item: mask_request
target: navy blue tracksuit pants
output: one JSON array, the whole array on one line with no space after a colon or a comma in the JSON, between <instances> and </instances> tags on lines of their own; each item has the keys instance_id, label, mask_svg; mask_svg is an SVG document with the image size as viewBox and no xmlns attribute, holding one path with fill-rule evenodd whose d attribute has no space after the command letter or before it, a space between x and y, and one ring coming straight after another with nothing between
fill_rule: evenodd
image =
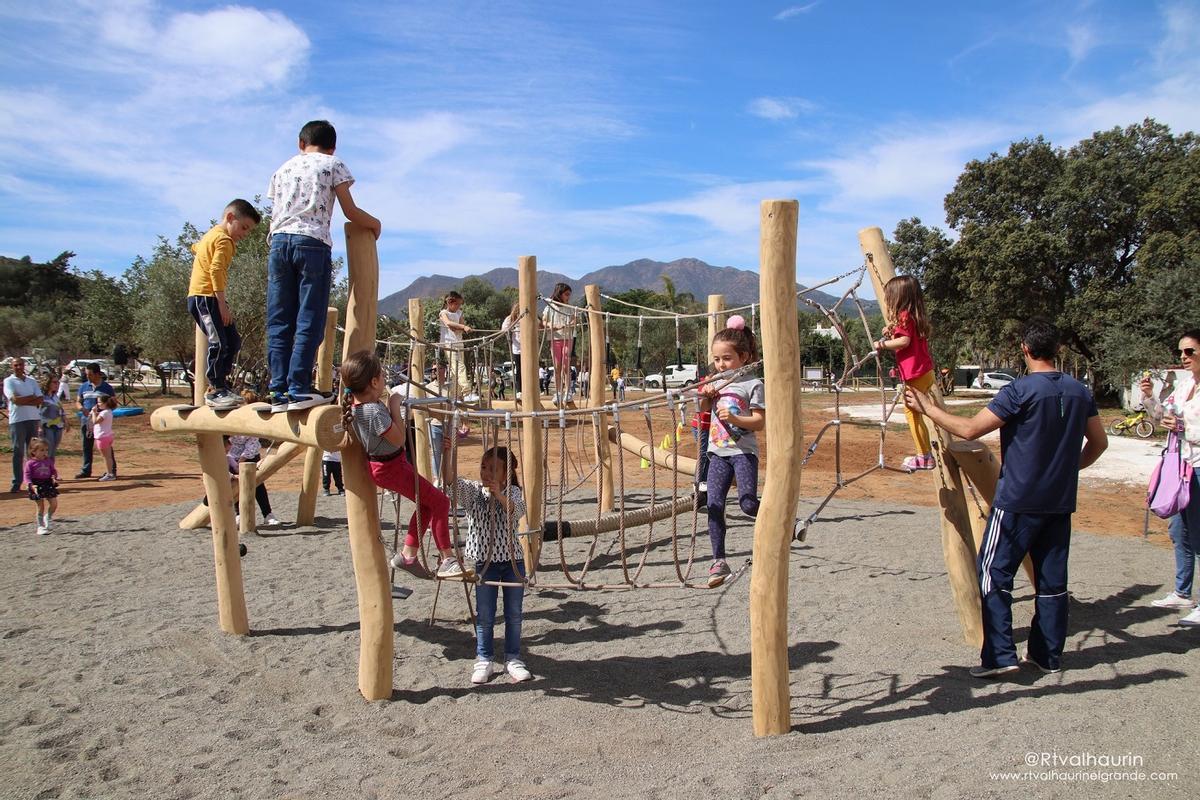
<instances>
[{"instance_id":1,"label":"navy blue tracksuit pants","mask_svg":"<svg viewBox=\"0 0 1200 800\"><path fill-rule=\"evenodd\" d=\"M1012 590L1014 577L1027 552L1033 564L1035 580L1035 613L1031 623L1028 644L1028 656L1046 668L1059 669L1067 631L1068 611L1067 577L1071 524L1071 513L1043 514L1013 512L992 508L978 559L984 641L981 653L981 664L987 667L1013 665L1018 663L1012 628Z\"/></svg>"}]
</instances>

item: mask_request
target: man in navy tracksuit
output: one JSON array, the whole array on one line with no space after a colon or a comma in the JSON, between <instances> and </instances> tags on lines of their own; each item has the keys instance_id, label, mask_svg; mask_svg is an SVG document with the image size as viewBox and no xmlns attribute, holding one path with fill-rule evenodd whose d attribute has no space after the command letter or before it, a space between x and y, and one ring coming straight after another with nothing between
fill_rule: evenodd
<instances>
[{"instance_id":1,"label":"man in navy tracksuit","mask_svg":"<svg viewBox=\"0 0 1200 800\"><path fill-rule=\"evenodd\" d=\"M974 677L994 677L1019 670L1012 628L1011 597L1014 576L1027 552L1034 566L1036 600L1024 662L1048 673L1060 671L1068 616L1067 571L1072 515L1075 509L1079 470L1092 464L1107 447L1107 438L1091 393L1079 382L1056 370L1055 359L1059 346L1059 332L1049 321L1034 319L1025 326L1021 346L1028 374L1002 388L987 407L972 418L957 417L935 406L929 397L908 388L904 394L907 406L926 415L942 429L969 440L1000 428L1002 468L978 561L984 638L980 665L969 670Z\"/></svg>"}]
</instances>

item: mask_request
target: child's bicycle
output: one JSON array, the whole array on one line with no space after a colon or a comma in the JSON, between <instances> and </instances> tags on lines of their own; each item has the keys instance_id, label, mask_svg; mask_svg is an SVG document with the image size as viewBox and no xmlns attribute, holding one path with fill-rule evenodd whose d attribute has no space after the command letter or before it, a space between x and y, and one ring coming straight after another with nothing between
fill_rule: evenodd
<instances>
[{"instance_id":1,"label":"child's bicycle","mask_svg":"<svg viewBox=\"0 0 1200 800\"><path fill-rule=\"evenodd\" d=\"M1144 439L1148 438L1154 434L1155 424L1148 416L1144 409L1130 414L1113 417L1109 422L1108 430L1111 434L1121 436L1131 432Z\"/></svg>"}]
</instances>

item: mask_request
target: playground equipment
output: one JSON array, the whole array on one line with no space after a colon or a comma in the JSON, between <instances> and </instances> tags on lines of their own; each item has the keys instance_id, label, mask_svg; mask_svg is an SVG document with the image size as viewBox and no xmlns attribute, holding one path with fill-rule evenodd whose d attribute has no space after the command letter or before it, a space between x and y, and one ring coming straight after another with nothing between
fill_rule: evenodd
<instances>
[{"instance_id":1,"label":"playground equipment","mask_svg":"<svg viewBox=\"0 0 1200 800\"><path fill-rule=\"evenodd\" d=\"M503 440L519 452L527 511L516 532L529 571L524 582L535 588L703 588L690 581L696 536L694 513L689 547L678 531L678 518L695 507L690 484L681 489L680 476L692 476L696 462L680 453L678 439L669 450L656 449L650 408L667 409L673 430L696 393L671 389L651 400L605 403L606 321L614 312L602 311L599 287L586 286L587 307L577 324L588 329L590 388L585 406L543 409L536 389L538 358L526 356L521 364L524 393L518 404L491 403L485 395L482 408L468 407L451 397L430 397L418 382L408 390L408 407L416 428L416 471L432 478L426 423L435 417L454 427L464 420L477 424L486 442ZM307 456L299 516L312 513L305 497L317 487L310 467L318 449L342 449L349 535L360 615L359 691L369 700L388 698L392 692L393 626L391 585L375 487L370 479L362 446L353 441L344 446L340 409L332 406L274 416L253 405L227 412L180 406L160 408L152 417L153 429L195 433L211 517L220 627L240 635L249 631L222 433L274 438L284 443L276 453L241 478L244 493L302 452ZM749 306L752 327L760 324L768 413L765 434L771 448L754 536L750 607L754 733L762 737L790 731L787 653L787 595L788 561L803 463L797 310L795 263L798 208L796 201L772 200L762 202L760 252L761 303ZM974 554L995 485L995 461L981 444L955 442L939 430L937 483L945 555L960 621L969 642L979 633L979 594L974 578ZM378 266L375 241L368 231L346 223L350 291L343 354L374 348ZM569 425L582 437L590 424L596 486L595 513L588 519L564 518ZM627 509L623 452L642 457L671 472L670 497L658 497L657 469L651 469L650 503ZM642 578L655 522L671 519L672 579ZM880 298L883 284L894 272L878 227L859 233L869 275ZM621 580L605 582L589 577L598 535L617 532ZM409 301L409 376L422 376L431 342L422 340L420 301ZM520 320L537 320L536 257L518 259ZM556 541L562 581L538 579L543 543ZM336 316L331 315L319 360L319 385L326 388ZM721 296L711 296L706 314L710 341L728 313ZM569 565L562 541L593 537L581 564ZM558 475L553 515L550 511L548 445L557 439ZM538 325L522 324L519 329L523 354L540 352ZM626 541L627 528L650 526L644 542ZM646 439L629 432L630 418L646 420ZM196 399L203 398L202 364L198 359ZM184 523L201 525L199 508ZM491 335L478 337L476 347L496 340Z\"/></svg>"}]
</instances>

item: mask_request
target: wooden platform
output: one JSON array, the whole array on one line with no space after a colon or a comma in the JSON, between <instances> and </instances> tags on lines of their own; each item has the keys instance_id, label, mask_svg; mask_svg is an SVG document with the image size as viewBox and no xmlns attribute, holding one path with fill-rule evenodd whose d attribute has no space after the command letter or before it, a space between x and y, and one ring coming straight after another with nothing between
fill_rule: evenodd
<instances>
[{"instance_id":1,"label":"wooden platform","mask_svg":"<svg viewBox=\"0 0 1200 800\"><path fill-rule=\"evenodd\" d=\"M268 403L256 403L225 411L187 405L162 406L151 414L151 427L156 432L216 433L227 435L245 435L295 443L327 450L339 450L343 439L342 411L339 406L331 405L320 406L300 411L274 414Z\"/></svg>"}]
</instances>

